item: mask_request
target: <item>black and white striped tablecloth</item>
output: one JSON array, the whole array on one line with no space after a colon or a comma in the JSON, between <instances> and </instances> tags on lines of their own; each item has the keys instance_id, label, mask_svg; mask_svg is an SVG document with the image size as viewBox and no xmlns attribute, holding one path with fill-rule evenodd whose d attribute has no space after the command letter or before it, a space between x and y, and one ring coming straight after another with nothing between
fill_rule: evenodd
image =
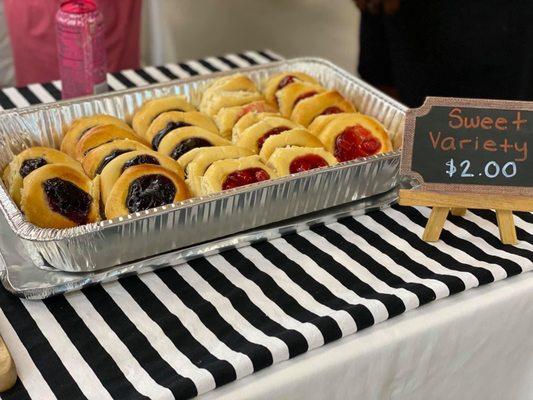
<instances>
[{"instance_id":1,"label":"black and white striped tablecloth","mask_svg":"<svg viewBox=\"0 0 533 400\"><path fill-rule=\"evenodd\" d=\"M357 218L346 218L332 224L315 226L308 231L193 261L187 264L84 289L78 292L41 301L20 300L0 289L0 331L16 362L20 379L14 389L1 395L5 399L80 399L188 398L208 391L281 361L286 360L431 301L533 269L533 214L516 212L516 224L520 243L514 247L501 244L494 214L488 211L468 212L465 218L451 216L438 243L427 243L419 239L430 211L426 208L394 207ZM108 81L112 90L264 62L279 58L275 54L265 51L231 55L112 74ZM59 83L0 90L0 104L6 108L59 99Z\"/></svg>"}]
</instances>

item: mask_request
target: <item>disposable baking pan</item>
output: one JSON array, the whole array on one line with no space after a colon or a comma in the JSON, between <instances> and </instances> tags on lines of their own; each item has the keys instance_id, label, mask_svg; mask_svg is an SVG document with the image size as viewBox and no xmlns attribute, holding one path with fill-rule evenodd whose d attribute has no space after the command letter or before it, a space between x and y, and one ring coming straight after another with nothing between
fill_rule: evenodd
<instances>
[{"instance_id":1,"label":"disposable baking pan","mask_svg":"<svg viewBox=\"0 0 533 400\"><path fill-rule=\"evenodd\" d=\"M214 239L325 209L389 191L398 184L399 156L398 150L324 168L260 183L149 210L114 219L67 229L49 229L39 228L28 222L9 196L4 186L0 184L0 207L9 227L24 246L28 255L36 265L48 265L64 271L77 272L95 271L210 241ZM42 145L58 148L64 128L77 118L98 113L110 114L129 121L135 110L146 100L170 94L185 94L193 104L198 104L203 90L216 78L237 72L233 70L214 74L84 98L10 111L0 115L0 167L4 168L16 153L31 145ZM396 143L403 127L405 108L362 81L325 60L310 58L299 58L239 70L260 84L274 73L285 71L302 71L316 77L325 87L337 89L353 102L359 110L380 120L390 132Z\"/></svg>"}]
</instances>

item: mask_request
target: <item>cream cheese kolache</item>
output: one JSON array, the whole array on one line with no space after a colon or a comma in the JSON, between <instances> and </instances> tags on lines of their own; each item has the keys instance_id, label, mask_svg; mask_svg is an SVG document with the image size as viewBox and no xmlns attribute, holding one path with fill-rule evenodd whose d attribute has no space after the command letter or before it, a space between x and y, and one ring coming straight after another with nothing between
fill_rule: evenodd
<instances>
[{"instance_id":1,"label":"cream cheese kolache","mask_svg":"<svg viewBox=\"0 0 533 400\"><path fill-rule=\"evenodd\" d=\"M243 74L235 74L214 80L204 91L196 108L184 95L170 95L145 101L132 116L132 125L114 116L101 114L79 118L66 128L59 150L43 147L32 147L15 156L3 172L3 181L10 195L29 221L41 227L66 228L118 217L182 201L194 196L203 196L317 168L324 168L335 164L392 150L392 144L384 127L375 119L357 112L353 104L336 90L325 88L314 76L296 71L288 71L271 76L264 82L255 82Z\"/></svg>"}]
</instances>

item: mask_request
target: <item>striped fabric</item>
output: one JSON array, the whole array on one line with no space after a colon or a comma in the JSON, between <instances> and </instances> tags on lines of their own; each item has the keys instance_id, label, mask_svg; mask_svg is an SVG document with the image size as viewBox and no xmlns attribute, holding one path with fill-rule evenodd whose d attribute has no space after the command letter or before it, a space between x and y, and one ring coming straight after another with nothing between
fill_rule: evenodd
<instances>
[{"instance_id":1,"label":"striped fabric","mask_svg":"<svg viewBox=\"0 0 533 400\"><path fill-rule=\"evenodd\" d=\"M82 399L189 398L303 353L434 300L533 269L533 213L515 213L519 242L515 247L500 244L494 213L485 211L468 212L465 218L451 216L438 243L427 243L419 239L429 214L428 208L394 207L386 210L355 218L345 218L331 224L316 226L307 231L217 255L192 261L187 264L84 289L78 292L41 301L20 300L0 289L0 332L15 359L20 379L12 390L2 394L2 399ZM109 87L116 89L270 61L278 56L267 51L242 53L109 75ZM6 108L59 98L59 84L53 83L20 89L6 89L0 93L0 104Z\"/></svg>"}]
</instances>

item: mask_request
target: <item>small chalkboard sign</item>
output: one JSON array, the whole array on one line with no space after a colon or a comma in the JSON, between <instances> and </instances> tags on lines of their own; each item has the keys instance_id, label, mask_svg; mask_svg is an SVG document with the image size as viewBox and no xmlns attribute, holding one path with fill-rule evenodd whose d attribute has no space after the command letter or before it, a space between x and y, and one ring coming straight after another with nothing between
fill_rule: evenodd
<instances>
[{"instance_id":1,"label":"small chalkboard sign","mask_svg":"<svg viewBox=\"0 0 533 400\"><path fill-rule=\"evenodd\" d=\"M429 241L438 240L442 227L450 210L455 214L462 215L466 208L496 209L503 243L513 243L517 242L512 213L513 210L528 211L533 209L533 152L533 106L533 102L428 97L421 107L407 112L400 174L416 179L420 185L413 191L400 190L400 205L425 205L434 207L423 238Z\"/></svg>"}]
</instances>

